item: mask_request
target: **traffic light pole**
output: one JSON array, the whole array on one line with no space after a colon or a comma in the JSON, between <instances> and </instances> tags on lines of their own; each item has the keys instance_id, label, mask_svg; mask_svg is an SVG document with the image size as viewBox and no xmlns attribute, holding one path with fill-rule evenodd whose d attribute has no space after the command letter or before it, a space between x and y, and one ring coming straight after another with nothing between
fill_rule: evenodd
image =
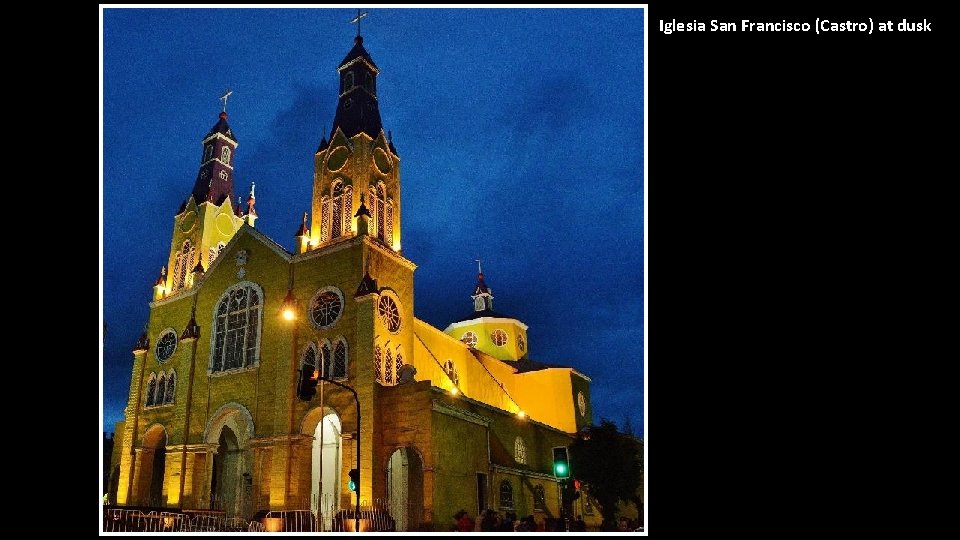
<instances>
[{"instance_id":1,"label":"traffic light pole","mask_svg":"<svg viewBox=\"0 0 960 540\"><path fill-rule=\"evenodd\" d=\"M356 453L357 485L355 509L354 522L355 520L355 531L360 532L359 516L360 498L360 485L359 481L360 477L360 423L361 415L359 399L356 391L351 387L322 376L319 379L345 389L351 392L354 398L356 404L357 414Z\"/></svg>"}]
</instances>

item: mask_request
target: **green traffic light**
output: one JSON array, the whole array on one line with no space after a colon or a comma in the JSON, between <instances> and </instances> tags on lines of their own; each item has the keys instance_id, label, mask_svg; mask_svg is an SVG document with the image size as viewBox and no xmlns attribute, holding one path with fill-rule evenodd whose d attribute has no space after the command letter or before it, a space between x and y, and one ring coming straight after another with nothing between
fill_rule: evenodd
<instances>
[{"instance_id":1,"label":"green traffic light","mask_svg":"<svg viewBox=\"0 0 960 540\"><path fill-rule=\"evenodd\" d=\"M350 480L348 484L348 486L349 490L354 491L356 491L356 483L352 480Z\"/></svg>"},{"instance_id":2,"label":"green traffic light","mask_svg":"<svg viewBox=\"0 0 960 540\"><path fill-rule=\"evenodd\" d=\"M563 476L567 474L567 466L563 463L559 463L555 464L555 475L558 476Z\"/></svg>"}]
</instances>

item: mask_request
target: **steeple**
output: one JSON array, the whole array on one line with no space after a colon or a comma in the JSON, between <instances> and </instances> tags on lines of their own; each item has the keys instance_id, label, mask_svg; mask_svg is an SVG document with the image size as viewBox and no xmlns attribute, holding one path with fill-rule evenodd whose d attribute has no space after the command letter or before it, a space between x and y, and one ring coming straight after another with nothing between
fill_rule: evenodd
<instances>
[{"instance_id":1,"label":"steeple","mask_svg":"<svg viewBox=\"0 0 960 540\"><path fill-rule=\"evenodd\" d=\"M492 311L493 307L492 301L493 299L492 290L486 285L480 264L480 260L478 258L478 280L472 297L474 301L474 308L476 312L487 311Z\"/></svg>"},{"instance_id":2,"label":"steeple","mask_svg":"<svg viewBox=\"0 0 960 540\"><path fill-rule=\"evenodd\" d=\"M401 254L400 160L382 127L376 88L379 70L363 44L363 37L357 34L353 46L338 67L340 89L334 122L328 136L323 136L314 157L314 178L309 249L320 249L348 238L365 235L369 240ZM366 15L359 12L354 22L358 22Z\"/></svg>"},{"instance_id":3,"label":"steeple","mask_svg":"<svg viewBox=\"0 0 960 540\"><path fill-rule=\"evenodd\" d=\"M226 102L231 93L228 89L220 99L224 102L224 109L219 115L218 121L203 138L201 162L193 190L175 215L170 254L166 266L169 272L161 274L154 286L154 300L160 300L181 290L191 288L212 264L235 233L245 222L252 226L257 217L254 206L255 200L252 186L247 204L248 212L244 217L238 204L235 213L233 205L233 164L238 143L227 121Z\"/></svg>"},{"instance_id":4,"label":"steeple","mask_svg":"<svg viewBox=\"0 0 960 540\"><path fill-rule=\"evenodd\" d=\"M235 153L238 143L227 121L227 112L219 113L219 120L204 137L202 141L203 149L200 164L192 194L197 206L208 201L218 206L225 201L232 198L233 178L234 173L233 168Z\"/></svg>"},{"instance_id":5,"label":"steeple","mask_svg":"<svg viewBox=\"0 0 960 540\"><path fill-rule=\"evenodd\" d=\"M339 100L333 125L330 135L331 140L338 126L348 139L361 132L366 133L371 139L376 139L382 130L382 125L376 92L376 80L379 70L370 55L363 46L363 37L359 35L354 40L355 44L340 64L338 68L340 80Z\"/></svg>"}]
</instances>

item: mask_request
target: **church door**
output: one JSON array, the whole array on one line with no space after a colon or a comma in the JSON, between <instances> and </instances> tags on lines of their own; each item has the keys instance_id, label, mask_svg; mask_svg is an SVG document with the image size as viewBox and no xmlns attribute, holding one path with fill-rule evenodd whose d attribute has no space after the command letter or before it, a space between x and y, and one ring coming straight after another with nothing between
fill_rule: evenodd
<instances>
[{"instance_id":1,"label":"church door","mask_svg":"<svg viewBox=\"0 0 960 540\"><path fill-rule=\"evenodd\" d=\"M408 531L417 530L420 524L423 506L423 487L422 464L418 453L408 446L396 450L392 453L388 462L387 473L387 488L391 515L395 521L397 531Z\"/></svg>"},{"instance_id":2,"label":"church door","mask_svg":"<svg viewBox=\"0 0 960 540\"><path fill-rule=\"evenodd\" d=\"M241 463L242 453L239 447L235 433L228 427L224 425L219 438L219 445L213 461L213 472L211 478L211 509L226 511L228 518L239 514L242 501Z\"/></svg>"},{"instance_id":3,"label":"church door","mask_svg":"<svg viewBox=\"0 0 960 540\"><path fill-rule=\"evenodd\" d=\"M319 519L322 530L327 531L332 529L333 519L339 507L342 452L341 445L341 423L336 413L329 413L319 422L315 431L312 452L312 464L311 487L312 510L319 513Z\"/></svg>"}]
</instances>

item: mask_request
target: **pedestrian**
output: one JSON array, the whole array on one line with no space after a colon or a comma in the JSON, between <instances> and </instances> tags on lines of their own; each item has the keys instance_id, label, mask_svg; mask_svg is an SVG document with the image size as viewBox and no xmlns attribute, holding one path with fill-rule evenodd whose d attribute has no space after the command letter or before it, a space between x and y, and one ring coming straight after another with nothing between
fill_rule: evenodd
<instances>
[{"instance_id":1,"label":"pedestrian","mask_svg":"<svg viewBox=\"0 0 960 540\"><path fill-rule=\"evenodd\" d=\"M468 514L465 510L461 509L454 516L456 524L455 530L459 532L473 532L475 523L473 519Z\"/></svg>"}]
</instances>

